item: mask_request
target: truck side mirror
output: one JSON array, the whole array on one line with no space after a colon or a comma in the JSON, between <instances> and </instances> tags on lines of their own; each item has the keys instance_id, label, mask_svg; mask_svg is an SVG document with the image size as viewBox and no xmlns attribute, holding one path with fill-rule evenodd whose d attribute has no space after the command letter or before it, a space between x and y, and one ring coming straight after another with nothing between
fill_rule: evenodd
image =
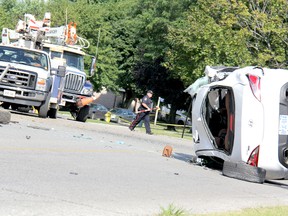
<instances>
[{"instance_id":1,"label":"truck side mirror","mask_svg":"<svg viewBox=\"0 0 288 216\"><path fill-rule=\"evenodd\" d=\"M93 76L94 73L96 68L96 57L92 57L90 68L89 75L92 76Z\"/></svg>"},{"instance_id":2,"label":"truck side mirror","mask_svg":"<svg viewBox=\"0 0 288 216\"><path fill-rule=\"evenodd\" d=\"M58 69L56 75L60 76L61 77L65 77L66 71L66 66L58 66Z\"/></svg>"}]
</instances>

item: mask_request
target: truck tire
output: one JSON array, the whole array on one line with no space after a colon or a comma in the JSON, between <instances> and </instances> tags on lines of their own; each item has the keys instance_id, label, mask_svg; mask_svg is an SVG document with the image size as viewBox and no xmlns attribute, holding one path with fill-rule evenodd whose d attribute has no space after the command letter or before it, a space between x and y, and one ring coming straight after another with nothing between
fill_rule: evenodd
<instances>
[{"instance_id":1,"label":"truck tire","mask_svg":"<svg viewBox=\"0 0 288 216\"><path fill-rule=\"evenodd\" d=\"M50 108L50 110L48 112L48 117L54 119L58 118L57 117L57 109L55 108Z\"/></svg>"},{"instance_id":2,"label":"truck tire","mask_svg":"<svg viewBox=\"0 0 288 216\"><path fill-rule=\"evenodd\" d=\"M224 174L222 175L229 177L250 182L259 183L264 183L266 175L266 170L262 168L252 166L242 162L243 163L239 162L235 163L235 162L224 161L222 173Z\"/></svg>"},{"instance_id":3,"label":"truck tire","mask_svg":"<svg viewBox=\"0 0 288 216\"><path fill-rule=\"evenodd\" d=\"M89 108L91 108L87 105L83 106L85 107L80 108L80 109L77 115L76 120L76 121L85 122L86 122L87 119L89 114Z\"/></svg>"},{"instance_id":4,"label":"truck tire","mask_svg":"<svg viewBox=\"0 0 288 216\"><path fill-rule=\"evenodd\" d=\"M0 105L5 109L9 109L10 105L10 103L6 103L4 102Z\"/></svg>"},{"instance_id":5,"label":"truck tire","mask_svg":"<svg viewBox=\"0 0 288 216\"><path fill-rule=\"evenodd\" d=\"M50 91L47 96L44 104L39 107L38 113L39 117L43 118L47 118L48 114L50 101L51 93Z\"/></svg>"},{"instance_id":6,"label":"truck tire","mask_svg":"<svg viewBox=\"0 0 288 216\"><path fill-rule=\"evenodd\" d=\"M18 108L18 104L11 104L11 109L16 111Z\"/></svg>"},{"instance_id":7,"label":"truck tire","mask_svg":"<svg viewBox=\"0 0 288 216\"><path fill-rule=\"evenodd\" d=\"M9 123L11 119L11 113L7 110L3 110L5 109L0 108L0 123L5 124Z\"/></svg>"}]
</instances>

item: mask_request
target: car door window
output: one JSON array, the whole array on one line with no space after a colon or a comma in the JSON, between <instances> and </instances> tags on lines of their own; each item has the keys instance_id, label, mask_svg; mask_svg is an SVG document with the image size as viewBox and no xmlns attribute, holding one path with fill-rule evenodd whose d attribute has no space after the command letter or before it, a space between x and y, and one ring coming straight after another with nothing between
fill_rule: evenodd
<instances>
[{"instance_id":1,"label":"car door window","mask_svg":"<svg viewBox=\"0 0 288 216\"><path fill-rule=\"evenodd\" d=\"M228 153L231 154L234 138L234 116L235 118L234 111L234 98L231 90L227 88L222 88L218 87L216 88L210 89L206 97L204 107L203 105L202 114L204 119L210 136L214 143L215 147Z\"/></svg>"}]
</instances>

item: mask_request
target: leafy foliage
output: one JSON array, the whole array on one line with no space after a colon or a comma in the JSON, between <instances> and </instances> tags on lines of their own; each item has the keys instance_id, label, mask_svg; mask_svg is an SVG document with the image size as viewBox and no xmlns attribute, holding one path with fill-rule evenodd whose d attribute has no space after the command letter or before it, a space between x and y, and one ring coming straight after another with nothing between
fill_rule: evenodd
<instances>
[{"instance_id":1,"label":"leafy foliage","mask_svg":"<svg viewBox=\"0 0 288 216\"><path fill-rule=\"evenodd\" d=\"M202 75L205 65L216 65L239 66L252 65L287 68L287 49L288 42L287 19L288 3L284 0L217 0L184 0L178 1L166 0L42 0L0 0L0 27L14 28L18 20L26 13L34 14L37 19L42 19L45 12L52 12L52 26L59 26L71 21L77 22L78 35L89 40L91 46L86 49L85 65L88 72L91 56L97 56L96 73L88 79L95 85L95 90L99 90L104 87L117 92L119 88L125 89L127 102L130 98L144 94L147 89L153 89L157 96L165 97L165 102L172 104L172 111L183 107L189 96L182 92L187 87L196 79Z\"/></svg>"},{"instance_id":2,"label":"leafy foliage","mask_svg":"<svg viewBox=\"0 0 288 216\"><path fill-rule=\"evenodd\" d=\"M186 216L190 215L187 211L180 208L176 208L173 204L171 204L167 207L169 208L164 209L166 208L161 207L162 212L159 214L157 215L160 216Z\"/></svg>"},{"instance_id":3,"label":"leafy foliage","mask_svg":"<svg viewBox=\"0 0 288 216\"><path fill-rule=\"evenodd\" d=\"M187 14L186 19L177 23L170 29L168 37L172 48L168 52L169 59L165 65L180 74L185 84L190 83L202 74L205 65L219 65L236 66L255 65L271 67L287 67L286 59L287 39L287 28L285 11L287 11L287 2L281 0L273 1L239 1L233 0L229 1L223 0L218 1L206 0L198 0Z\"/></svg>"}]
</instances>

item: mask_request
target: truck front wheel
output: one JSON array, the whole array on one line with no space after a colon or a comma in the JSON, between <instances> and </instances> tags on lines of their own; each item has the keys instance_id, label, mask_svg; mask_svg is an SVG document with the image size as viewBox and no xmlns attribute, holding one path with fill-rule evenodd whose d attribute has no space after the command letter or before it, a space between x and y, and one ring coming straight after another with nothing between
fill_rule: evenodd
<instances>
[{"instance_id":1,"label":"truck front wheel","mask_svg":"<svg viewBox=\"0 0 288 216\"><path fill-rule=\"evenodd\" d=\"M87 105L86 105L80 109L77 115L76 120L76 121L85 122L86 122L87 119L89 114L89 108L91 108Z\"/></svg>"},{"instance_id":2,"label":"truck front wheel","mask_svg":"<svg viewBox=\"0 0 288 216\"><path fill-rule=\"evenodd\" d=\"M1 106L5 109L9 109L10 105L11 104L7 103L3 102Z\"/></svg>"},{"instance_id":3,"label":"truck front wheel","mask_svg":"<svg viewBox=\"0 0 288 216\"><path fill-rule=\"evenodd\" d=\"M57 117L57 109L55 108L50 108L50 110L48 112L48 117L54 119L58 118Z\"/></svg>"}]
</instances>

